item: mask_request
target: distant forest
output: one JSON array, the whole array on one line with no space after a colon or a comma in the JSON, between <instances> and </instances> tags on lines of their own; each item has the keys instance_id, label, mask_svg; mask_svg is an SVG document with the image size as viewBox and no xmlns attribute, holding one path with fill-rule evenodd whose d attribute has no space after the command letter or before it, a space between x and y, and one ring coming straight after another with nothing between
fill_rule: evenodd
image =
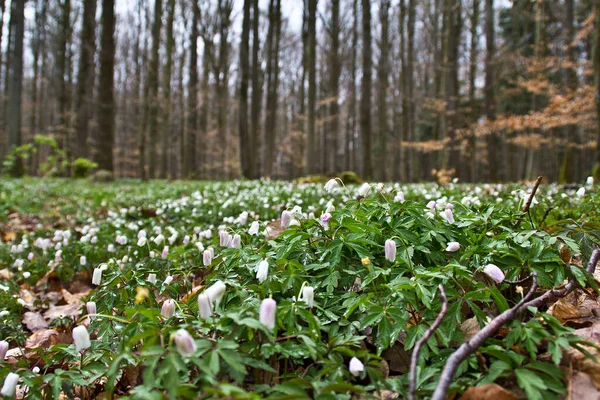
<instances>
[{"instance_id":1,"label":"distant forest","mask_svg":"<svg viewBox=\"0 0 600 400\"><path fill-rule=\"evenodd\" d=\"M0 154L5 172L16 174L73 176L92 169L111 171L116 177L191 179L273 178L290 179L308 175L333 175L352 170L365 179L411 181L458 178L462 181L501 181L531 179L540 174L559 182L582 181L600 162L600 12L600 0L100 0L0 0Z\"/></svg>"}]
</instances>

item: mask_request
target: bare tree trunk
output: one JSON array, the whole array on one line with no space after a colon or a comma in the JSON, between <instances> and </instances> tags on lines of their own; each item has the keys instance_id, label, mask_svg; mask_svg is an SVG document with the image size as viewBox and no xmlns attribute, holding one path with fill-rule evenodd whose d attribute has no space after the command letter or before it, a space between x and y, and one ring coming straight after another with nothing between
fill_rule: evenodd
<instances>
[{"instance_id":1,"label":"bare tree trunk","mask_svg":"<svg viewBox=\"0 0 600 400\"><path fill-rule=\"evenodd\" d=\"M228 145L227 144L227 122L229 70L229 45L228 38L231 21L231 14L233 7L233 0L219 0L218 4L219 28L219 60L216 66L216 74L217 86L216 86L218 106L217 113L217 132L220 143L221 154L220 161L220 177L225 179L228 175L228 167L226 163Z\"/></svg>"},{"instance_id":2,"label":"bare tree trunk","mask_svg":"<svg viewBox=\"0 0 600 400\"><path fill-rule=\"evenodd\" d=\"M405 86L406 92L406 115L407 113L406 135L407 141L411 142L415 140L415 111L414 88L414 65L415 49L414 51L415 35L416 7L415 0L408 0L407 25L406 74L406 82ZM413 164L413 150L408 148L405 155L407 168L406 173L407 180L413 181L413 171L415 168Z\"/></svg>"},{"instance_id":3,"label":"bare tree trunk","mask_svg":"<svg viewBox=\"0 0 600 400\"><path fill-rule=\"evenodd\" d=\"M596 150L596 162L594 174L596 179L600 180L600 0L595 0L594 4L595 6L595 30L594 59L594 71L595 93L597 127Z\"/></svg>"},{"instance_id":4,"label":"bare tree trunk","mask_svg":"<svg viewBox=\"0 0 600 400\"><path fill-rule=\"evenodd\" d=\"M9 74L10 79L7 81L9 98L8 105L7 121L8 141L8 148L12 149L21 145L21 123L22 109L21 104L23 73L23 45L25 25L24 8L25 0L13 0L11 8L11 24L13 28L11 31L12 52L13 51ZM12 176L19 177L23 175L23 166L20 157L17 157L11 171Z\"/></svg>"},{"instance_id":5,"label":"bare tree trunk","mask_svg":"<svg viewBox=\"0 0 600 400\"><path fill-rule=\"evenodd\" d=\"M471 35L469 54L469 104L471 116L470 121L475 122L479 115L479 110L476 101L476 85L478 54L478 45L479 41L478 32L479 16L480 0L473 0L470 19L470 37ZM477 138L474 134L473 137L468 139L467 158L471 160L470 166L465 166L465 171L469 174L464 177L468 181L477 181Z\"/></svg>"},{"instance_id":6,"label":"bare tree trunk","mask_svg":"<svg viewBox=\"0 0 600 400\"><path fill-rule=\"evenodd\" d=\"M158 95L158 76L160 37L162 22L162 0L154 0L155 9L154 10L154 21L152 29L152 48L151 59L149 69L148 81L149 91L149 133L148 137L149 149L148 170L150 179L156 178L155 168L157 163L156 146L159 118Z\"/></svg>"},{"instance_id":7,"label":"bare tree trunk","mask_svg":"<svg viewBox=\"0 0 600 400\"><path fill-rule=\"evenodd\" d=\"M266 72L267 86L267 92L265 116L264 157L263 174L269 178L272 174L275 149L276 128L278 101L279 71L279 54L281 30L281 0L271 0L269 7L269 29L267 47L267 68Z\"/></svg>"},{"instance_id":8,"label":"bare tree trunk","mask_svg":"<svg viewBox=\"0 0 600 400\"><path fill-rule=\"evenodd\" d=\"M101 19L102 27L102 31L100 41L100 54L99 58L100 64L98 102L98 115L103 117L98 118L98 139L96 143L97 148L96 159L100 169L113 171L114 122L114 73L115 51L115 42L114 33L116 21L114 8L115 4L115 0L102 0L102 15Z\"/></svg>"},{"instance_id":9,"label":"bare tree trunk","mask_svg":"<svg viewBox=\"0 0 600 400\"><path fill-rule=\"evenodd\" d=\"M68 158L70 158L71 146L69 135L69 122L68 118L69 106L69 95L67 85L67 54L70 41L71 31L71 21L70 17L71 11L71 0L64 0L61 4L61 29L59 39L58 53L56 60L58 91L58 110L59 124L57 128L59 140L59 146L68 153Z\"/></svg>"},{"instance_id":10,"label":"bare tree trunk","mask_svg":"<svg viewBox=\"0 0 600 400\"><path fill-rule=\"evenodd\" d=\"M389 13L391 5L390 0L381 0L380 7L381 40L380 47L380 57L378 69L378 120L379 127L378 142L375 148L375 153L381 155L377 158L381 160L380 167L377 171L376 176L378 180L386 181L387 177L386 171L387 165L387 145L388 127L387 104L387 96L389 81Z\"/></svg>"},{"instance_id":11,"label":"bare tree trunk","mask_svg":"<svg viewBox=\"0 0 600 400\"><path fill-rule=\"evenodd\" d=\"M340 140L339 125L339 82L341 73L340 50L340 31L341 27L340 18L340 0L331 0L331 21L330 26L331 46L329 60L329 96L331 102L329 108L329 127L326 132L328 140L327 147L329 148L332 155L325 160L329 162L327 168L328 174L333 174L340 171L342 167L341 162L343 156L339 144Z\"/></svg>"},{"instance_id":12,"label":"bare tree trunk","mask_svg":"<svg viewBox=\"0 0 600 400\"><path fill-rule=\"evenodd\" d=\"M238 122L240 149L240 159L242 176L248 179L254 179L254 168L255 158L254 142L250 136L248 129L248 93L250 70L249 50L250 34L250 24L252 0L244 0L242 31L242 36L240 46L240 83L239 106L239 118Z\"/></svg>"},{"instance_id":13,"label":"bare tree trunk","mask_svg":"<svg viewBox=\"0 0 600 400\"><path fill-rule=\"evenodd\" d=\"M494 97L495 73L494 69L495 47L494 5L494 0L486 0L485 20L486 40L485 75L485 85L484 89L485 99L486 116L489 122L495 120L495 101ZM496 132L490 132L487 138L488 156L489 163L488 168L489 172L488 177L492 182L496 182L499 177L499 138Z\"/></svg>"},{"instance_id":14,"label":"bare tree trunk","mask_svg":"<svg viewBox=\"0 0 600 400\"><path fill-rule=\"evenodd\" d=\"M77 89L75 131L76 139L74 157L88 157L88 146L87 142L89 134L89 125L92 115L92 103L95 75L94 59L96 48L95 38L97 0L89 0L84 2L83 21L83 25L81 35L81 41Z\"/></svg>"},{"instance_id":15,"label":"bare tree trunk","mask_svg":"<svg viewBox=\"0 0 600 400\"><path fill-rule=\"evenodd\" d=\"M198 72L197 61L198 57L197 46L197 42L199 34L199 30L198 26L200 18L200 9L198 4L198 0L194 0L192 5L193 13L192 24L190 32L190 50L188 92L188 117L187 126L186 149L183 165L183 176L188 178L193 177L198 177L196 154L196 142L198 130Z\"/></svg>"},{"instance_id":16,"label":"bare tree trunk","mask_svg":"<svg viewBox=\"0 0 600 400\"><path fill-rule=\"evenodd\" d=\"M347 148L346 163L346 170L357 170L357 153L356 126L357 96L357 83L356 85L357 75L358 23L358 0L353 0L353 9L352 47L351 74L351 90L349 106L349 118L351 124L346 141Z\"/></svg>"},{"instance_id":17,"label":"bare tree trunk","mask_svg":"<svg viewBox=\"0 0 600 400\"><path fill-rule=\"evenodd\" d=\"M306 161L307 173L314 174L318 172L318 163L319 155L317 145L316 116L316 24L316 18L317 4L318 0L308 0L308 18L307 22L308 30L307 40L308 40L306 65L308 70L308 119L307 138Z\"/></svg>"},{"instance_id":18,"label":"bare tree trunk","mask_svg":"<svg viewBox=\"0 0 600 400\"><path fill-rule=\"evenodd\" d=\"M372 73L371 69L372 61L371 18L371 9L370 0L362 0L363 43L363 69L362 90L360 118L362 144L363 174L364 178L368 180L373 178L373 168L371 158L371 87Z\"/></svg>"},{"instance_id":19,"label":"bare tree trunk","mask_svg":"<svg viewBox=\"0 0 600 400\"><path fill-rule=\"evenodd\" d=\"M168 14L166 28L167 29L166 36L167 41L166 48L166 59L163 82L164 105L163 120L163 125L161 134L162 140L162 152L160 177L164 179L168 178L169 140L170 134L171 100L172 66L173 60L173 50L175 42L174 32L175 0L168 0L167 7ZM176 139L173 135L172 139Z\"/></svg>"},{"instance_id":20,"label":"bare tree trunk","mask_svg":"<svg viewBox=\"0 0 600 400\"><path fill-rule=\"evenodd\" d=\"M257 155L260 148L260 130L262 93L261 66L259 58L260 50L260 40L259 23L260 17L259 0L253 0L253 10L252 29L253 33L252 56L252 84L251 113L252 117L250 123L250 141L253 142L253 148L255 156L253 166L253 174L252 178L257 179L261 174L261 157Z\"/></svg>"}]
</instances>

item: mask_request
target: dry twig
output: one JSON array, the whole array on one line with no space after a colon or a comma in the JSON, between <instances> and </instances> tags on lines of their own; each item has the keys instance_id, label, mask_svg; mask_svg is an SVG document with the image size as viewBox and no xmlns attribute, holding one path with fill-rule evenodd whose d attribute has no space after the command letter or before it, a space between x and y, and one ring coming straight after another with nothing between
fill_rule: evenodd
<instances>
[{"instance_id":1,"label":"dry twig","mask_svg":"<svg viewBox=\"0 0 600 400\"><path fill-rule=\"evenodd\" d=\"M515 226L515 228L519 226L522 220L522 219L525 215L529 215L531 221L533 226L533 224L529 212L531 204L540 185L543 179L543 176L538 176L535 182L532 190L523 208L522 213L523 213L521 217L517 222Z\"/></svg>"},{"instance_id":2,"label":"dry twig","mask_svg":"<svg viewBox=\"0 0 600 400\"><path fill-rule=\"evenodd\" d=\"M415 400L416 382L416 375L418 358L421 348L439 327L448 310L448 301L442 284L439 285L440 294L442 301L442 307L441 311L432 325L427 330L421 339L417 341L411 356L410 372L409 383L409 391L408 400Z\"/></svg>"},{"instance_id":3,"label":"dry twig","mask_svg":"<svg viewBox=\"0 0 600 400\"><path fill-rule=\"evenodd\" d=\"M431 400L446 400L449 387L456 371L460 364L479 348L483 343L504 325L515 318L520 310L530 299L533 295L537 287L537 275L534 271L532 274L532 285L526 296L512 308L502 313L496 317L469 340L461 345L448 359L439 379L438 384Z\"/></svg>"}]
</instances>

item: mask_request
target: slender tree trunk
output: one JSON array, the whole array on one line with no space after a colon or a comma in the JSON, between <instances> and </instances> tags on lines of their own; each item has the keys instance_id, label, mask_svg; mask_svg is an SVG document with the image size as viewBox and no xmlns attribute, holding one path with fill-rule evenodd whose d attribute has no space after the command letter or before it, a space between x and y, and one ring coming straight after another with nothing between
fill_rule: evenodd
<instances>
[{"instance_id":1,"label":"slender tree trunk","mask_svg":"<svg viewBox=\"0 0 600 400\"><path fill-rule=\"evenodd\" d=\"M470 121L475 122L479 115L479 108L476 102L476 84L478 57L478 45L479 41L478 32L479 16L480 0L473 0L470 19L470 34L471 38L470 42L469 65L469 103L471 116ZM465 166L465 170L468 174L465 179L472 182L477 181L477 138L474 134L473 137L469 139L469 143L467 151L467 159L471 160L470 166Z\"/></svg>"},{"instance_id":2,"label":"slender tree trunk","mask_svg":"<svg viewBox=\"0 0 600 400\"><path fill-rule=\"evenodd\" d=\"M248 94L250 71L250 65L249 52L251 13L252 0L244 0L242 31L240 47L240 82L238 128L239 132L240 154L241 173L244 178L250 179L254 179L254 163L255 151L253 147L255 143L250 136L248 124Z\"/></svg>"},{"instance_id":3,"label":"slender tree trunk","mask_svg":"<svg viewBox=\"0 0 600 400\"><path fill-rule=\"evenodd\" d=\"M200 18L200 10L198 0L194 0L192 5L193 13L192 25L190 31L189 43L190 49L188 92L188 117L187 126L186 149L183 166L183 176L188 178L193 176L197 178L198 176L196 156L196 144L198 129L198 71L197 62L198 58L197 43L199 32L198 26Z\"/></svg>"},{"instance_id":4,"label":"slender tree trunk","mask_svg":"<svg viewBox=\"0 0 600 400\"><path fill-rule=\"evenodd\" d=\"M406 82L405 86L406 90L406 110L407 116L406 133L407 141L411 142L415 140L415 112L414 89L414 62L415 52L414 48L415 38L416 12L416 5L415 0L408 0L407 21L407 35L406 62ZM413 150L409 147L406 152L406 163L407 167L406 174L407 180L413 181L413 171L415 168L413 164Z\"/></svg>"},{"instance_id":5,"label":"slender tree trunk","mask_svg":"<svg viewBox=\"0 0 600 400\"><path fill-rule=\"evenodd\" d=\"M308 72L308 117L307 138L306 161L307 173L314 174L318 172L318 163L319 155L317 146L316 115L316 31L316 22L317 0L308 0L308 15L307 24L308 30L307 41L308 39L306 65Z\"/></svg>"},{"instance_id":6,"label":"slender tree trunk","mask_svg":"<svg viewBox=\"0 0 600 400\"><path fill-rule=\"evenodd\" d=\"M228 105L229 63L229 44L228 40L229 30L231 23L231 15L233 7L233 0L219 0L218 7L218 11L220 23L219 54L217 81L217 99L218 103L217 116L217 132L220 143L221 154L220 161L220 178L228 178L227 151L229 147L227 143L227 125Z\"/></svg>"},{"instance_id":7,"label":"slender tree trunk","mask_svg":"<svg viewBox=\"0 0 600 400\"><path fill-rule=\"evenodd\" d=\"M89 125L92 115L92 102L95 77L95 72L94 59L96 48L95 35L96 25L96 12L97 0L88 0L84 2L83 21L83 25L81 35L81 41L76 99L76 108L75 133L76 137L73 155L76 157L88 157L88 147Z\"/></svg>"},{"instance_id":8,"label":"slender tree trunk","mask_svg":"<svg viewBox=\"0 0 600 400\"><path fill-rule=\"evenodd\" d=\"M11 32L13 47L12 62L10 66L9 81L7 81L9 88L8 92L9 96L7 117L8 143L8 148L12 149L21 145L21 123L22 109L21 104L23 73L23 46L25 25L24 10L24 6L25 0L13 0L11 10L11 24L14 26ZM16 177L22 176L24 171L21 159L17 157L10 173Z\"/></svg>"},{"instance_id":9,"label":"slender tree trunk","mask_svg":"<svg viewBox=\"0 0 600 400\"><path fill-rule=\"evenodd\" d=\"M446 111L446 125L447 135L450 145L448 166L458 174L460 165L460 150L457 135L457 116L459 99L458 98L458 54L460 43L461 17L461 0L447 0L446 7L447 32L446 59L445 65L446 69L445 87Z\"/></svg>"},{"instance_id":10,"label":"slender tree trunk","mask_svg":"<svg viewBox=\"0 0 600 400\"><path fill-rule=\"evenodd\" d=\"M594 58L594 71L595 93L597 129L596 148L596 162L594 174L596 180L600 180L600 0L595 0L594 4L595 6L595 29Z\"/></svg>"},{"instance_id":11,"label":"slender tree trunk","mask_svg":"<svg viewBox=\"0 0 600 400\"><path fill-rule=\"evenodd\" d=\"M253 173L252 178L257 179L260 175L260 167L261 157L257 154L260 147L260 133L262 85L261 78L261 65L259 60L260 48L260 40L259 23L260 17L259 0L252 0L252 31L253 35L252 44L252 85L251 108L250 129L250 140L252 143L253 157L253 164L252 169Z\"/></svg>"},{"instance_id":12,"label":"slender tree trunk","mask_svg":"<svg viewBox=\"0 0 600 400\"><path fill-rule=\"evenodd\" d=\"M162 152L160 177L164 179L168 178L169 140L170 135L171 101L172 67L173 60L173 49L175 44L174 29L175 5L175 0L168 0L167 7L168 14L166 28L167 29L166 36L167 41L166 46L166 60L164 72L163 85L164 102L163 123L161 135L162 139ZM175 140L174 136L170 137Z\"/></svg>"},{"instance_id":13,"label":"slender tree trunk","mask_svg":"<svg viewBox=\"0 0 600 400\"><path fill-rule=\"evenodd\" d=\"M399 80L400 84L400 91L402 98L402 106L401 125L399 135L396 166L400 180L405 181L410 180L410 163L408 159L408 150L401 142L409 142L409 117L408 92L407 88L408 82L408 70L406 52L406 36L405 32L407 8L407 0L400 0L399 25L399 45L401 67Z\"/></svg>"},{"instance_id":14,"label":"slender tree trunk","mask_svg":"<svg viewBox=\"0 0 600 400\"><path fill-rule=\"evenodd\" d=\"M265 133L264 148L264 159L263 172L265 176L271 177L272 173L275 150L276 126L277 119L278 97L279 73L279 55L281 24L281 0L271 0L269 7L269 29L267 47L267 69L266 73L267 81L267 92L264 129Z\"/></svg>"},{"instance_id":15,"label":"slender tree trunk","mask_svg":"<svg viewBox=\"0 0 600 400\"><path fill-rule=\"evenodd\" d=\"M362 91L361 102L360 119L362 143L363 173L364 178L368 180L373 178L373 168L371 158L371 106L372 56L371 23L371 9L370 0L362 0L363 43L363 65Z\"/></svg>"},{"instance_id":16,"label":"slender tree trunk","mask_svg":"<svg viewBox=\"0 0 600 400\"><path fill-rule=\"evenodd\" d=\"M157 154L157 135L159 122L158 75L160 38L160 34L162 25L162 0L154 0L154 21L152 29L152 50L148 76L149 96L149 133L148 137L149 149L148 170L150 179L156 178Z\"/></svg>"},{"instance_id":17,"label":"slender tree trunk","mask_svg":"<svg viewBox=\"0 0 600 400\"><path fill-rule=\"evenodd\" d=\"M68 113L69 109L68 103L69 97L67 83L67 57L68 47L70 42L71 22L70 16L71 12L71 0L64 0L61 4L61 29L59 37L59 43L56 61L58 89L58 112L59 124L57 128L59 140L59 146L69 153L68 158L70 158L70 150Z\"/></svg>"},{"instance_id":18,"label":"slender tree trunk","mask_svg":"<svg viewBox=\"0 0 600 400\"><path fill-rule=\"evenodd\" d=\"M486 0L485 20L486 40L485 73L485 85L484 89L486 116L490 122L495 120L495 101L494 97L495 73L494 69L495 49L494 3L494 0ZM489 178L492 182L496 182L499 177L499 138L496 132L492 131L487 137Z\"/></svg>"},{"instance_id":19,"label":"slender tree trunk","mask_svg":"<svg viewBox=\"0 0 600 400\"><path fill-rule=\"evenodd\" d=\"M341 162L343 158L342 150L339 145L340 141L339 122L339 83L341 72L340 49L340 32L341 28L340 17L340 0L331 0L331 22L330 26L331 46L329 58L329 96L330 100L329 111L329 127L326 132L328 140L327 147L331 155L325 159L328 161L327 171L330 175L340 171L342 167Z\"/></svg>"},{"instance_id":20,"label":"slender tree trunk","mask_svg":"<svg viewBox=\"0 0 600 400\"><path fill-rule=\"evenodd\" d=\"M114 74L115 52L115 42L114 33L116 21L115 20L115 0L102 0L102 15L101 19L102 27L102 31L100 39L100 53L99 58L100 64L99 81L98 104L98 115L102 117L98 119L98 139L96 143L97 148L96 159L100 169L113 171L114 123L115 110L114 109Z\"/></svg>"},{"instance_id":21,"label":"slender tree trunk","mask_svg":"<svg viewBox=\"0 0 600 400\"><path fill-rule=\"evenodd\" d=\"M347 143L346 170L353 170L357 169L357 160L358 144L356 138L356 129L357 125L356 121L357 101L357 71L358 37L358 0L353 0L353 18L352 43L351 76L351 88L349 108L349 115L351 122L351 127L349 131L346 143Z\"/></svg>"},{"instance_id":22,"label":"slender tree trunk","mask_svg":"<svg viewBox=\"0 0 600 400\"><path fill-rule=\"evenodd\" d=\"M387 145L388 127L387 104L387 96L389 81L389 13L391 5L390 0L381 0L380 7L381 40L380 57L378 68L378 123L379 127L378 142L374 152L379 155L378 160L381 160L380 167L377 171L376 178L381 181L386 181L387 177L386 171L387 165Z\"/></svg>"},{"instance_id":23,"label":"slender tree trunk","mask_svg":"<svg viewBox=\"0 0 600 400\"><path fill-rule=\"evenodd\" d=\"M213 42L209 39L205 37L204 44L203 67L203 76L201 86L202 99L200 112L198 120L200 137L200 141L208 136L209 124L210 99L209 86L210 73L213 48ZM200 173L200 175L205 174L206 166L208 158L208 154L202 145L202 149L199 154L200 160L196 161L198 165L197 169Z\"/></svg>"}]
</instances>

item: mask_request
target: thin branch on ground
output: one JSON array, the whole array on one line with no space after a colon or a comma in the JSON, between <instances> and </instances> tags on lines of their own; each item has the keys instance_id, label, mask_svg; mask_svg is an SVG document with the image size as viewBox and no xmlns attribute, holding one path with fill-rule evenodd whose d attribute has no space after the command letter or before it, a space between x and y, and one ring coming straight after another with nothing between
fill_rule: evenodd
<instances>
[{"instance_id":1,"label":"thin branch on ground","mask_svg":"<svg viewBox=\"0 0 600 400\"><path fill-rule=\"evenodd\" d=\"M519 285L524 283L532 278L532 275L528 275L528 276L522 279L515 281L504 280L503 283L509 284L512 285Z\"/></svg>"},{"instance_id":2,"label":"thin branch on ground","mask_svg":"<svg viewBox=\"0 0 600 400\"><path fill-rule=\"evenodd\" d=\"M461 345L448 359L439 379L438 384L431 400L446 400L448 390L456 371L460 364L472 354L489 338L494 334L503 326L517 316L520 310L531 298L537 288L537 275L534 271L532 274L532 285L526 296L512 308L502 313L496 317L469 340Z\"/></svg>"},{"instance_id":3,"label":"thin branch on ground","mask_svg":"<svg viewBox=\"0 0 600 400\"><path fill-rule=\"evenodd\" d=\"M515 226L515 228L519 226L522 220L525 215L529 215L530 220L533 226L533 222L531 220L531 216L529 213L530 208L531 204L540 185L543 179L543 176L538 176L535 182L531 192L523 208L521 217L517 222Z\"/></svg>"},{"instance_id":4,"label":"thin branch on ground","mask_svg":"<svg viewBox=\"0 0 600 400\"><path fill-rule=\"evenodd\" d=\"M415 400L416 382L416 378L418 358L421 348L433 334L441 324L448 310L448 303L444 288L442 284L439 285L440 294L442 301L442 307L441 311L432 325L427 330L421 339L416 344L412 352L410 368L409 387L410 386L408 400Z\"/></svg>"},{"instance_id":5,"label":"thin branch on ground","mask_svg":"<svg viewBox=\"0 0 600 400\"><path fill-rule=\"evenodd\" d=\"M528 302L525 306L525 308L532 307L538 308L548 302L552 302L564 297L580 286L578 282L575 278L571 278L565 286L552 289L540 296ZM592 273L595 271L596 265L600 259L600 249L595 248L593 251L587 266L587 272Z\"/></svg>"},{"instance_id":6,"label":"thin branch on ground","mask_svg":"<svg viewBox=\"0 0 600 400\"><path fill-rule=\"evenodd\" d=\"M491 336L504 325L515 318L518 314L520 310L530 307L538 308L546 304L564 297L580 286L578 282L575 278L571 278L567 284L561 287L553 288L537 298L530 300L537 288L537 275L534 271L531 275L532 285L526 296L515 306L496 317L486 326L479 331L473 338L462 345L450 356L443 370L431 400L446 400L449 387L456 371L460 364L472 354ZM600 258L600 249L596 248L593 251L586 269L587 273L593 273Z\"/></svg>"}]
</instances>

